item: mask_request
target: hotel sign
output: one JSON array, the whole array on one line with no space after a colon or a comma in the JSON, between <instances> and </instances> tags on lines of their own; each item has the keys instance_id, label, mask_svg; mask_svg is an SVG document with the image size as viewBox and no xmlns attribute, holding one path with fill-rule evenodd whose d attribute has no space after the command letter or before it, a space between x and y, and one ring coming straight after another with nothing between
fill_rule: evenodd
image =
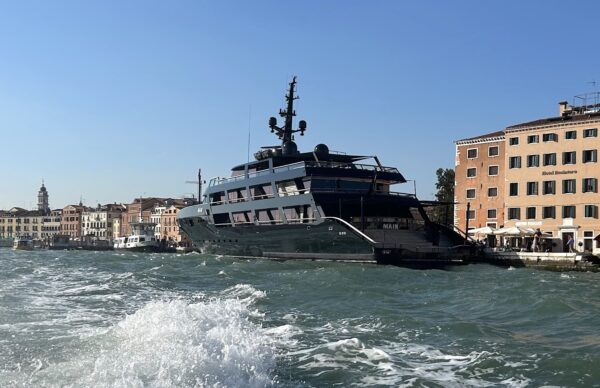
<instances>
[{"instance_id":1,"label":"hotel sign","mask_svg":"<svg viewBox=\"0 0 600 388\"><path fill-rule=\"evenodd\" d=\"M543 171L542 174L543 176L550 175L562 175L577 174L577 170L556 170L552 171Z\"/></svg>"}]
</instances>

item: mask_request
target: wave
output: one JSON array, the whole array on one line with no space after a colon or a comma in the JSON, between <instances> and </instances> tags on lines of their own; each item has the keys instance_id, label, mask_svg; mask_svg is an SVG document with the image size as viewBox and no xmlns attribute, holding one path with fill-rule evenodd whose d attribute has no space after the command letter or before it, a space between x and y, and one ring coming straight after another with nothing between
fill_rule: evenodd
<instances>
[{"instance_id":1,"label":"wave","mask_svg":"<svg viewBox=\"0 0 600 388\"><path fill-rule=\"evenodd\" d=\"M35 362L27 373L0 371L0 379L13 382L19 386L54 386L59 385L88 386L144 386L167 387L207 386L222 387L263 387L275 384L272 374L276 364L276 350L273 337L291 335L292 329L285 327L274 331L263 328L251 306L254 301L264 297L264 293L248 285L241 284L223 291L219 296L198 301L198 297L191 301L183 298L151 301L109 328L98 329L96 335L81 339L75 357L52 364Z\"/></svg>"}]
</instances>

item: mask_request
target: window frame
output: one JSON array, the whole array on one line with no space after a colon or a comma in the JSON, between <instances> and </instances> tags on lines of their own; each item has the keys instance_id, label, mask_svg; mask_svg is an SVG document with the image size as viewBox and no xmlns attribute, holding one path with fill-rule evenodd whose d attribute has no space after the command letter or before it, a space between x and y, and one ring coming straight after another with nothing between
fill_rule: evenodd
<instances>
[{"instance_id":1,"label":"window frame","mask_svg":"<svg viewBox=\"0 0 600 388\"><path fill-rule=\"evenodd\" d=\"M576 194L576 179L563 179L562 182L562 194ZM572 183L572 188L571 186Z\"/></svg>"},{"instance_id":2,"label":"window frame","mask_svg":"<svg viewBox=\"0 0 600 388\"><path fill-rule=\"evenodd\" d=\"M536 219L537 207L535 206L530 206L525 208L525 219L529 220L534 219ZM530 212L531 210L533 214L531 217Z\"/></svg>"},{"instance_id":3,"label":"window frame","mask_svg":"<svg viewBox=\"0 0 600 388\"><path fill-rule=\"evenodd\" d=\"M527 168L532 168L539 167L540 165L540 161L539 154L530 154L532 155L527 155Z\"/></svg>"},{"instance_id":4,"label":"window frame","mask_svg":"<svg viewBox=\"0 0 600 388\"><path fill-rule=\"evenodd\" d=\"M515 207L513 208L508 208L507 214L508 220L520 220L520 209L519 207Z\"/></svg>"},{"instance_id":5,"label":"window frame","mask_svg":"<svg viewBox=\"0 0 600 388\"><path fill-rule=\"evenodd\" d=\"M542 181L542 195L556 195L556 180L549 180L547 181ZM547 186L547 183L551 185L549 187L552 189L548 191L546 190Z\"/></svg>"},{"instance_id":6,"label":"window frame","mask_svg":"<svg viewBox=\"0 0 600 388\"><path fill-rule=\"evenodd\" d=\"M499 157L499 146L497 145L493 145L495 146L488 146L488 157L492 158L495 157ZM491 150L495 148L497 153L494 155L491 154Z\"/></svg>"},{"instance_id":7,"label":"window frame","mask_svg":"<svg viewBox=\"0 0 600 388\"><path fill-rule=\"evenodd\" d=\"M542 209L542 219L556 219L556 206L543 206ZM551 215L550 217L547 213L547 211L551 210Z\"/></svg>"},{"instance_id":8,"label":"window frame","mask_svg":"<svg viewBox=\"0 0 600 388\"><path fill-rule=\"evenodd\" d=\"M468 148L467 150L466 157L467 155L467 160L477 159L478 157L478 148ZM474 157L470 157L469 154L472 151L476 152Z\"/></svg>"},{"instance_id":9,"label":"window frame","mask_svg":"<svg viewBox=\"0 0 600 388\"><path fill-rule=\"evenodd\" d=\"M543 166L556 166L557 164L557 159L556 155L558 155L554 152L555 153L549 153L543 154ZM550 162L547 161L547 157L551 157L552 161Z\"/></svg>"},{"instance_id":10,"label":"window frame","mask_svg":"<svg viewBox=\"0 0 600 388\"><path fill-rule=\"evenodd\" d=\"M537 181L530 181L526 183L526 195L531 196L535 196L539 195L539 182ZM532 189L530 193L530 188L533 188L533 191Z\"/></svg>"},{"instance_id":11,"label":"window frame","mask_svg":"<svg viewBox=\"0 0 600 388\"><path fill-rule=\"evenodd\" d=\"M583 130L583 138L594 137L598 137L598 132L597 128L588 128Z\"/></svg>"},{"instance_id":12,"label":"window frame","mask_svg":"<svg viewBox=\"0 0 600 388\"><path fill-rule=\"evenodd\" d=\"M573 165L577 163L576 159L578 158L576 156L577 152L575 151L565 151L561 154L563 154L562 163L564 165ZM572 158L570 158L570 161L567 161L567 155L572 155Z\"/></svg>"},{"instance_id":13,"label":"window frame","mask_svg":"<svg viewBox=\"0 0 600 388\"><path fill-rule=\"evenodd\" d=\"M489 165L488 168L488 176L498 176L499 174L499 167L501 166L497 165ZM492 167L496 167L497 171L496 174L492 174L491 175L490 170Z\"/></svg>"},{"instance_id":14,"label":"window frame","mask_svg":"<svg viewBox=\"0 0 600 388\"><path fill-rule=\"evenodd\" d=\"M521 156L510 156L509 159L509 169L514 169L521 168ZM514 166L513 165L513 161L515 161Z\"/></svg>"},{"instance_id":15,"label":"window frame","mask_svg":"<svg viewBox=\"0 0 600 388\"><path fill-rule=\"evenodd\" d=\"M582 163L597 163L597 149L591 149L587 150L583 150L582 153ZM586 160L586 155L590 155L590 159L588 160Z\"/></svg>"},{"instance_id":16,"label":"window frame","mask_svg":"<svg viewBox=\"0 0 600 388\"><path fill-rule=\"evenodd\" d=\"M563 205L562 208L562 218L571 218L575 219L576 217L576 206L574 205ZM567 214L567 210L571 210L572 208L573 212L573 214L572 216L568 215L565 214Z\"/></svg>"}]
</instances>

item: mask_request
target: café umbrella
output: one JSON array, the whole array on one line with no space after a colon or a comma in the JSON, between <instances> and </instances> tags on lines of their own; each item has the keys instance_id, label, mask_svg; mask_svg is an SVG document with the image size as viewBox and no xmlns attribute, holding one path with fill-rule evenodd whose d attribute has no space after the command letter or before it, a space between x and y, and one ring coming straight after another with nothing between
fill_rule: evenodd
<instances>
[{"instance_id":1,"label":"caf\u00e9 umbrella","mask_svg":"<svg viewBox=\"0 0 600 388\"><path fill-rule=\"evenodd\" d=\"M494 235L505 236L517 237L526 236L531 236L535 234L535 230L534 230L530 228L525 228L514 226L510 227L506 227L498 229L493 233Z\"/></svg>"},{"instance_id":2,"label":"caf\u00e9 umbrella","mask_svg":"<svg viewBox=\"0 0 600 388\"><path fill-rule=\"evenodd\" d=\"M484 226L486 227L483 227L471 229L467 232L470 234L494 234L495 229L492 228L488 226Z\"/></svg>"}]
</instances>

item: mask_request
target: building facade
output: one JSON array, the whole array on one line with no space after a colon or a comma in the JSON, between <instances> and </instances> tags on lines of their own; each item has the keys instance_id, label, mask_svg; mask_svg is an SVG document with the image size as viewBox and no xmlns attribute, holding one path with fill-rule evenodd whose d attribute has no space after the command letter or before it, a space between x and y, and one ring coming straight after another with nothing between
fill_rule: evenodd
<instances>
[{"instance_id":1,"label":"building facade","mask_svg":"<svg viewBox=\"0 0 600 388\"><path fill-rule=\"evenodd\" d=\"M177 223L177 216L179 212L185 205L177 203L166 208L162 214L160 222L162 226L161 233L161 240L165 240L168 245L175 246L191 247L191 241L185 233L182 233Z\"/></svg>"},{"instance_id":2,"label":"building facade","mask_svg":"<svg viewBox=\"0 0 600 388\"><path fill-rule=\"evenodd\" d=\"M50 210L48 214L44 215L43 221L42 232L42 238L47 241L51 241L54 236L61 233L61 227L62 209L56 209L54 210Z\"/></svg>"},{"instance_id":3,"label":"building facade","mask_svg":"<svg viewBox=\"0 0 600 388\"><path fill-rule=\"evenodd\" d=\"M600 233L598 181L600 177L600 167L598 160L600 117L600 104L573 106L561 101L558 116L524 123L504 128L502 141L499 145L498 191L498 197L491 198L488 191L493 185L491 178L469 169L481 166L484 170L492 165L488 157L480 158L485 136L457 141L456 178L455 193L458 204L455 216L455 224L458 228L465 227L466 205L469 201L474 212L469 214L469 229L492 224L492 219L486 215L497 215L497 227L507 227L516 226L534 229L538 228L547 235L551 245L546 249L554 251L566 251L566 241L571 237L575 240L575 248L581 252L600 253ZM477 178L470 181L469 174L475 174ZM478 149L470 152L471 159L466 154L471 149Z\"/></svg>"},{"instance_id":4,"label":"building facade","mask_svg":"<svg viewBox=\"0 0 600 388\"><path fill-rule=\"evenodd\" d=\"M112 241L114 237L115 220L119 220L125 208L123 205L111 204L99 206L94 209L87 209L81 213L81 222L82 236L100 240L108 240ZM121 222L119 221L116 226L118 228Z\"/></svg>"},{"instance_id":5,"label":"building facade","mask_svg":"<svg viewBox=\"0 0 600 388\"><path fill-rule=\"evenodd\" d=\"M503 227L504 223L504 212L505 154L505 139L503 131L492 133L468 139L461 140L456 142L455 166L455 206L454 225L462 231L467 231L467 217L469 229L489 226L493 228ZM467 214L467 206L469 206L469 210Z\"/></svg>"},{"instance_id":6,"label":"building facade","mask_svg":"<svg viewBox=\"0 0 600 388\"><path fill-rule=\"evenodd\" d=\"M82 225L81 221L82 214L86 208L81 203L78 205L68 205L62 209L61 225L60 226L62 235L67 235L70 239L75 240L80 240L82 234L81 225Z\"/></svg>"}]
</instances>

